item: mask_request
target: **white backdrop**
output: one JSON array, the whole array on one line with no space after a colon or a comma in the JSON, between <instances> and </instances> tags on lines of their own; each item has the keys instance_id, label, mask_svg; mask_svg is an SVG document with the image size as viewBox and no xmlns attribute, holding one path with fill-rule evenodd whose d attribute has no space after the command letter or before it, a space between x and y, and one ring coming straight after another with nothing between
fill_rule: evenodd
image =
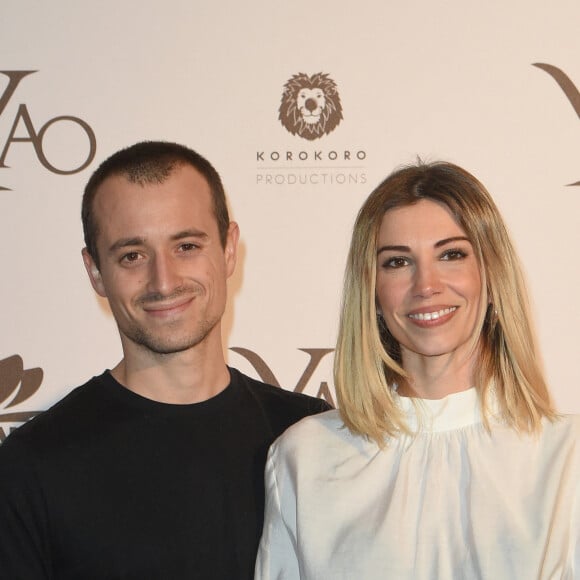
<instances>
[{"instance_id":1,"label":"white backdrop","mask_svg":"<svg viewBox=\"0 0 580 580\"><path fill-rule=\"evenodd\" d=\"M82 188L97 164L117 149L146 138L182 142L208 157L222 175L242 237L241 259L230 287L231 301L224 326L228 344L259 355L283 387L295 388L311 357L301 349L332 349L335 339L344 262L355 213L372 188L395 166L421 158L452 160L474 173L492 192L506 219L527 271L547 373L560 410L580 412L580 367L577 363L580 273L578 265L580 185L578 154L580 147L580 3L576 0L489 2L398 2L362 0L352 6L327 0L283 2L259 0L195 3L188 0L75 2L67 0L2 0L0 11L0 99L0 225L1 278L0 297L0 441L11 427L32 413L44 409L75 386L116 363L122 352L110 312L91 290L81 263L82 232L79 214ZM313 141L289 133L277 119L284 83L297 73L325 73L337 83L344 118L332 132ZM332 392L331 354L324 355L304 386L305 393L317 394L326 382ZM230 350L229 363L256 377L257 373L246 357ZM567 87L533 63L555 66L571 80ZM35 71L15 84L15 71ZM54 170L74 171L89 160L88 168L67 175ZM89 145L91 132L97 145L94 159Z\"/></svg>"}]
</instances>

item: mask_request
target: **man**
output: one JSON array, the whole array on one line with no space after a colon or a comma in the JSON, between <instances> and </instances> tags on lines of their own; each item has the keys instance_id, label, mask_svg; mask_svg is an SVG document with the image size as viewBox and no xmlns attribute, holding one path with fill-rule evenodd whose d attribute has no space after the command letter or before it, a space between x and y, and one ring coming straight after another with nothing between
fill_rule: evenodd
<instances>
[{"instance_id":1,"label":"man","mask_svg":"<svg viewBox=\"0 0 580 580\"><path fill-rule=\"evenodd\" d=\"M15 431L0 448L0 576L1 580L72 579L251 579L263 517L263 470L268 446L284 429L304 416L327 409L325 402L265 385L225 366L220 325L226 302L226 280L234 270L239 229L229 218L220 177L207 160L179 144L147 141L118 152L104 162L89 180L83 197L82 214L86 245L82 255L92 286L99 295L107 298L119 329L124 357L118 365L78 388L45 413Z\"/></svg>"}]
</instances>

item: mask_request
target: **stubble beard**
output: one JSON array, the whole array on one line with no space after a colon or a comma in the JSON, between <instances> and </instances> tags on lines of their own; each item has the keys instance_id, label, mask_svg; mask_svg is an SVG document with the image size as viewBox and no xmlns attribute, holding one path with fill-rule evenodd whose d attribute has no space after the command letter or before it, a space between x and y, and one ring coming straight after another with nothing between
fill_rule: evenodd
<instances>
[{"instance_id":1,"label":"stubble beard","mask_svg":"<svg viewBox=\"0 0 580 580\"><path fill-rule=\"evenodd\" d=\"M185 351L195 347L205 341L208 336L220 321L223 314L219 312L209 313L205 311L199 312L199 319L193 322L189 328L183 328L184 323L180 320L170 321L158 330L152 330L141 324L135 322L120 330L130 341L153 354L168 355ZM171 298L191 293L195 299L203 294L200 288L180 288L171 294ZM139 299L138 303L145 304L168 298L156 294L150 294Z\"/></svg>"},{"instance_id":2,"label":"stubble beard","mask_svg":"<svg viewBox=\"0 0 580 580\"><path fill-rule=\"evenodd\" d=\"M133 343L152 353L162 355L169 355L185 351L195 347L203 342L220 321L221 316L215 316L209 319L205 318L198 323L194 329L188 330L179 329L176 325L169 324L166 328L158 332L153 332L139 325L134 325L127 329L124 329L123 334ZM176 327L174 330L172 326Z\"/></svg>"}]
</instances>

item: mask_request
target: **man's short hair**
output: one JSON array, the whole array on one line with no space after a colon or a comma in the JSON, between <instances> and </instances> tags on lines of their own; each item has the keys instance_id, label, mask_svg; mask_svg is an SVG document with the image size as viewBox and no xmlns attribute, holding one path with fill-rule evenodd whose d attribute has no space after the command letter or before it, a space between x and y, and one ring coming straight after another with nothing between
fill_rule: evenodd
<instances>
[{"instance_id":1,"label":"man's short hair","mask_svg":"<svg viewBox=\"0 0 580 580\"><path fill-rule=\"evenodd\" d=\"M142 185L163 183L177 166L185 164L193 167L207 180L212 196L213 208L217 223L222 247L224 247L230 222L224 188L219 174L209 161L191 149L177 143L158 141L144 141L116 152L104 161L91 176L84 190L81 213L85 244L88 252L98 267L100 267L97 245L99 226L93 212L94 198L99 188L106 179L112 176L123 176L130 182Z\"/></svg>"}]
</instances>

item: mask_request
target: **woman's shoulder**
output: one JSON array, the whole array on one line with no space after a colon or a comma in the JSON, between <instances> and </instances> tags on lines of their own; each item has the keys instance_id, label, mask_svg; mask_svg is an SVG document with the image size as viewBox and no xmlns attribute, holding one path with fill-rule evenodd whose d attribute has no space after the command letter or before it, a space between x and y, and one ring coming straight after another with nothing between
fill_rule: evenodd
<instances>
[{"instance_id":1,"label":"woman's shoulder","mask_svg":"<svg viewBox=\"0 0 580 580\"><path fill-rule=\"evenodd\" d=\"M304 439L314 444L317 440L312 440L313 437L323 439L327 437L335 438L341 431L345 429L344 424L340 416L340 412L334 408L332 410L306 417L297 422L288 428L277 440L276 444L286 446L300 444Z\"/></svg>"},{"instance_id":2,"label":"woman's shoulder","mask_svg":"<svg viewBox=\"0 0 580 580\"><path fill-rule=\"evenodd\" d=\"M289 427L272 445L272 453L290 456L308 455L315 456L323 454L331 447L340 447L353 436L345 426L338 410L334 409L329 411L306 417Z\"/></svg>"},{"instance_id":3,"label":"woman's shoulder","mask_svg":"<svg viewBox=\"0 0 580 580\"><path fill-rule=\"evenodd\" d=\"M570 435L571 437L580 436L580 414L561 414L552 421L545 420L544 425L544 430L550 432L566 434Z\"/></svg>"},{"instance_id":4,"label":"woman's shoulder","mask_svg":"<svg viewBox=\"0 0 580 580\"><path fill-rule=\"evenodd\" d=\"M353 434L345 425L338 410L333 410L307 417L292 426L275 441L271 448L271 458L276 465L286 465L292 469L296 469L300 466L311 466L313 470L323 469L330 469L336 464L357 457L365 456L376 451L376 445L362 436Z\"/></svg>"},{"instance_id":5,"label":"woman's shoulder","mask_svg":"<svg viewBox=\"0 0 580 580\"><path fill-rule=\"evenodd\" d=\"M564 414L561 415L553 421L547 422L546 426L549 431L563 435L575 440L580 441L580 414Z\"/></svg>"},{"instance_id":6,"label":"woman's shoulder","mask_svg":"<svg viewBox=\"0 0 580 580\"><path fill-rule=\"evenodd\" d=\"M563 414L552 420L544 419L542 430L540 434L540 440L547 449L559 449L561 452L565 450L578 458L580 457L580 415L576 414Z\"/></svg>"}]
</instances>

